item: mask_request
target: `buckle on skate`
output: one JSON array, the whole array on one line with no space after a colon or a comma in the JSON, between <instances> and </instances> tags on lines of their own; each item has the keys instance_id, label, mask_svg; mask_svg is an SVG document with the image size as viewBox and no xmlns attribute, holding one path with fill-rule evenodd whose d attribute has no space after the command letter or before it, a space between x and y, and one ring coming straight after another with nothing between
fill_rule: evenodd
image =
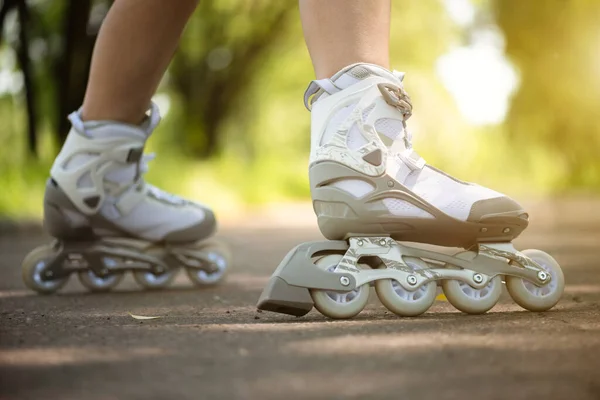
<instances>
[{"instance_id":1,"label":"buckle on skate","mask_svg":"<svg viewBox=\"0 0 600 400\"><path fill-rule=\"evenodd\" d=\"M139 163L143 156L144 147L127 147L123 146L112 150L111 159L112 159L121 163L131 164L135 164Z\"/></svg>"},{"instance_id":2,"label":"buckle on skate","mask_svg":"<svg viewBox=\"0 0 600 400\"><path fill-rule=\"evenodd\" d=\"M405 90L401 87L388 83L381 83L377 85L386 103L395 108L399 110L402 114L404 120L408 120L412 114L412 103L410 98Z\"/></svg>"},{"instance_id":3,"label":"buckle on skate","mask_svg":"<svg viewBox=\"0 0 600 400\"><path fill-rule=\"evenodd\" d=\"M144 149L143 147L139 147L137 148L131 148L128 153L127 155L126 162L129 163L137 163L141 160L143 155Z\"/></svg>"}]
</instances>

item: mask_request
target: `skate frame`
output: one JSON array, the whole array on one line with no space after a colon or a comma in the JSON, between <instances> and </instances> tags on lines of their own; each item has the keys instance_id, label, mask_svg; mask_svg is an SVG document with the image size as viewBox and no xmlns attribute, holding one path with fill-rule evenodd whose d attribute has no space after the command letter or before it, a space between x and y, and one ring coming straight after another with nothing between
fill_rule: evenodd
<instances>
[{"instance_id":1,"label":"skate frame","mask_svg":"<svg viewBox=\"0 0 600 400\"><path fill-rule=\"evenodd\" d=\"M68 276L74 272L89 269L93 271L96 276L103 277L117 271L146 270L156 275L160 275L174 268L164 258L173 257L177 260L179 265L184 267L203 270L209 273L216 272L219 268L198 249L170 246L152 249L153 245L148 242L134 239L119 238L117 239L104 239L96 241L71 241L62 243L57 240L54 244L57 254L49 263L50 264L44 271L41 278L44 282ZM108 265L103 261L104 258L111 258L115 262Z\"/></svg>"},{"instance_id":2,"label":"skate frame","mask_svg":"<svg viewBox=\"0 0 600 400\"><path fill-rule=\"evenodd\" d=\"M349 239L349 244L345 241L320 241L303 243L291 250L281 263L272 276L283 279L288 285L312 289L339 291L351 291L365 284L381 279L394 279L404 288L411 291L426 283L443 279L453 279L465 282L476 289L484 288L496 275L512 275L528 280L538 286L547 284L552 277L535 262L516 250L511 243L477 244L467 251L454 256L401 244L388 237L355 237ZM333 273L319 269L312 261L315 257L333 253L340 254L345 254ZM362 257L377 257L386 268L370 269L362 269L359 265ZM405 256L423 259L432 268L415 270L404 261Z\"/></svg>"}]
</instances>

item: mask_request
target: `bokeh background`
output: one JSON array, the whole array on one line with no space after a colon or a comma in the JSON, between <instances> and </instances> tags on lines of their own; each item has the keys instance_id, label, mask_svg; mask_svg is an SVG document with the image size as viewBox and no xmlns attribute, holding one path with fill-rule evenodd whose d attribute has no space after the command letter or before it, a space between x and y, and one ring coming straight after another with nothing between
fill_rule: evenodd
<instances>
[{"instance_id":1,"label":"bokeh background","mask_svg":"<svg viewBox=\"0 0 600 400\"><path fill-rule=\"evenodd\" d=\"M394 69L408 72L404 82L416 108L409 122L417 150L432 164L460 178L481 183L521 199L556 196L594 196L600 192L600 7L598 0L393 0L391 57ZM208 203L221 212L310 199L307 174L310 113L303 108L302 93L314 75L302 34L296 0L202 0L186 31L179 50L155 97L164 119L146 148L157 153L146 179L170 191ZM12 219L41 218L43 187L50 165L69 129L66 115L80 106L84 93L90 57L98 30L111 1L75 0L3 0L0 10L0 217Z\"/></svg>"}]
</instances>

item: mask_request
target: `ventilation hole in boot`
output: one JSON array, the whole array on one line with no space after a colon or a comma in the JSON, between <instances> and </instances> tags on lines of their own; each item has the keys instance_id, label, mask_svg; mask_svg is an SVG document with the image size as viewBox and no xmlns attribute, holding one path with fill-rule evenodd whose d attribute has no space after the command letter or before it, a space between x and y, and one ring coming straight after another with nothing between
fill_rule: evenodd
<instances>
[{"instance_id":1,"label":"ventilation hole in boot","mask_svg":"<svg viewBox=\"0 0 600 400\"><path fill-rule=\"evenodd\" d=\"M434 218L434 216L428 212L404 200L397 199L393 198L387 198L383 199L383 203L388 210L394 215L399 216L409 217L428 218Z\"/></svg>"},{"instance_id":2,"label":"ventilation hole in boot","mask_svg":"<svg viewBox=\"0 0 600 400\"><path fill-rule=\"evenodd\" d=\"M345 180L340 180L332 183L331 186L335 187L344 191L356 198L362 197L371 192L375 189L373 185L365 181L357 179L347 179Z\"/></svg>"},{"instance_id":3,"label":"ventilation hole in boot","mask_svg":"<svg viewBox=\"0 0 600 400\"><path fill-rule=\"evenodd\" d=\"M376 121L374 125L377 132L386 136L393 140L395 140L403 130L403 125L401 120L399 120L388 118L384 118Z\"/></svg>"},{"instance_id":4,"label":"ventilation hole in boot","mask_svg":"<svg viewBox=\"0 0 600 400\"><path fill-rule=\"evenodd\" d=\"M352 68L348 73L349 75L361 80L362 80L372 75L374 75L370 70L366 68L361 66L359 66Z\"/></svg>"},{"instance_id":5,"label":"ventilation hole in boot","mask_svg":"<svg viewBox=\"0 0 600 400\"><path fill-rule=\"evenodd\" d=\"M90 196L92 197L88 197L83 200L86 205L91 208L96 208L98 205L100 200L100 196Z\"/></svg>"},{"instance_id":6,"label":"ventilation hole in boot","mask_svg":"<svg viewBox=\"0 0 600 400\"><path fill-rule=\"evenodd\" d=\"M380 166L382 163L382 153L381 149L377 149L362 157L364 161L365 161L375 166Z\"/></svg>"},{"instance_id":7,"label":"ventilation hole in boot","mask_svg":"<svg viewBox=\"0 0 600 400\"><path fill-rule=\"evenodd\" d=\"M93 188L93 182L91 177L91 173L88 171L78 179L77 184L77 188Z\"/></svg>"},{"instance_id":8,"label":"ventilation hole in boot","mask_svg":"<svg viewBox=\"0 0 600 400\"><path fill-rule=\"evenodd\" d=\"M347 144L348 148L352 150L356 150L368 143L367 139L362 135L356 123L355 122L350 129L347 136Z\"/></svg>"},{"instance_id":9,"label":"ventilation hole in boot","mask_svg":"<svg viewBox=\"0 0 600 400\"><path fill-rule=\"evenodd\" d=\"M452 215L462 214L466 214L470 211L472 206L471 202L461 198L457 198L450 202L443 207L441 210Z\"/></svg>"}]
</instances>

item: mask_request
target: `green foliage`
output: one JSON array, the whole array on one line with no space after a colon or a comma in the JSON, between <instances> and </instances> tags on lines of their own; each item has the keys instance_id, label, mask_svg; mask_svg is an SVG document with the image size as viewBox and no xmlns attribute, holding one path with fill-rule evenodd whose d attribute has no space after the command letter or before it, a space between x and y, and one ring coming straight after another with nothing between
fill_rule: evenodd
<instances>
[{"instance_id":1,"label":"green foliage","mask_svg":"<svg viewBox=\"0 0 600 400\"><path fill-rule=\"evenodd\" d=\"M35 159L28 154L24 125L25 118L24 109L19 98L13 99L7 97L0 99L0 120L5 121L0 136L2 143L0 147L0 186L2 190L0 197L0 216L16 217L27 216L41 217L41 201L44 190L44 184L52 161L57 150L49 129L45 129L40 134L39 146L41 150L39 158Z\"/></svg>"},{"instance_id":2,"label":"green foliage","mask_svg":"<svg viewBox=\"0 0 600 400\"><path fill-rule=\"evenodd\" d=\"M232 0L224 1L208 0L201 2L197 11L189 22L186 33L180 45L181 50L176 56L170 69L169 84L171 96L179 96L180 123L175 132L181 149L193 155L204 157L214 156L220 148L219 138L224 122L233 116L241 123L247 122L256 111L256 102L248 101L246 94L255 77L264 66L265 58L287 35L294 24L291 20L296 9L293 3L285 1L277 2L258 0L250 1Z\"/></svg>"},{"instance_id":3,"label":"green foliage","mask_svg":"<svg viewBox=\"0 0 600 400\"><path fill-rule=\"evenodd\" d=\"M519 71L521 85L514 97L506 125L487 127L472 127L465 122L448 92L439 81L434 68L437 58L468 36L468 28L461 28L451 21L441 1L393 1L391 44L392 67L408 72L405 83L416 110L408 124L415 137L415 146L428 161L453 175L510 192L518 190L533 194L585 188L600 189L599 134L594 111L599 99L598 54L600 4L590 0L561 1L483 0L473 1L481 13L492 13L506 38L506 53ZM158 153L146 178L158 186L215 206L222 213L234 208L309 197L307 167L310 136L310 113L304 109L301 96L314 74L303 38L296 1L248 0L203 0L187 27L178 52L156 96L165 117L146 149ZM44 182L60 142L60 125L67 111L59 100L64 82L57 72L65 53L67 10L74 3L39 0L31 3L30 52L34 68L38 109L38 159L27 154L26 119L23 94L0 93L0 117L4 123L0 136L0 184L5 193L0 198L0 216L40 216ZM14 65L2 61L14 54L16 24L5 24L5 44L0 50L0 70L15 69ZM85 50L72 58L70 80L82 83L81 68ZM71 81L69 101L73 102L80 88ZM93 15L100 15L104 1L94 1Z\"/></svg>"},{"instance_id":4,"label":"green foliage","mask_svg":"<svg viewBox=\"0 0 600 400\"><path fill-rule=\"evenodd\" d=\"M555 172L554 185L556 190L564 190L568 188L585 189L600 189L600 165L598 154L600 150L600 127L597 108L600 103L600 52L600 2L592 0L549 0L541 2L513 0L496 0L494 4L498 22L506 36L506 53L518 68L521 75L521 85L512 102L506 125L506 133L520 150L521 157L528 158L530 149L543 153L548 161L547 166ZM530 165L537 160L532 159Z\"/></svg>"}]
</instances>

